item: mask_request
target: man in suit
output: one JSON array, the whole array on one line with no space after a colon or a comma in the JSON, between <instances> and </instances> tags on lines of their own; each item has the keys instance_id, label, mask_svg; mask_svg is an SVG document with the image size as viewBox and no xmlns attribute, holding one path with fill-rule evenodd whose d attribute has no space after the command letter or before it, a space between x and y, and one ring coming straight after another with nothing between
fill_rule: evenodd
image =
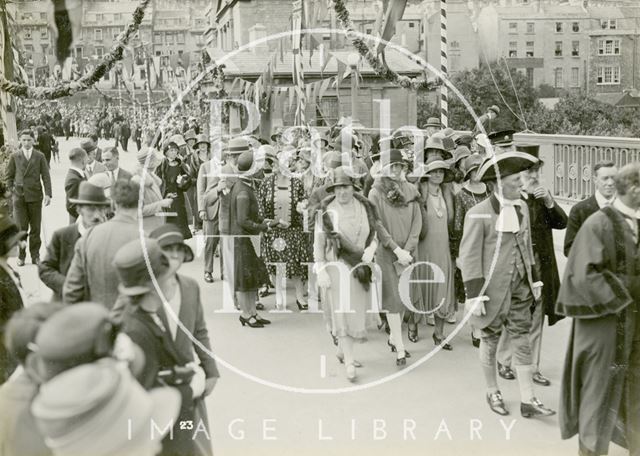
<instances>
[{"instance_id":1,"label":"man in suit","mask_svg":"<svg viewBox=\"0 0 640 456\"><path fill-rule=\"evenodd\" d=\"M84 149L88 156L87 163L85 167L85 174L87 179L91 177L92 175L104 172L106 171L106 167L100 162L96 160L97 147L94 141L88 138L86 138L81 141L80 146Z\"/></svg>"},{"instance_id":2,"label":"man in suit","mask_svg":"<svg viewBox=\"0 0 640 456\"><path fill-rule=\"evenodd\" d=\"M121 141L121 145L124 151L128 153L128 142L131 135L131 131L128 123L124 120L121 123L121 129L120 133Z\"/></svg>"},{"instance_id":3,"label":"man in suit","mask_svg":"<svg viewBox=\"0 0 640 456\"><path fill-rule=\"evenodd\" d=\"M540 299L542 283L537 280L537 271L533 268L535 261L532 247L530 217L527 205L521 199L522 181L519 173L536 164L537 160L528 154L520 152L505 152L484 161L478 170L479 178L488 183L493 192L491 196L471 209L466 215L460 249L461 270L467 299L465 305L472 310L471 324L481 331L480 359L487 388L486 399L492 411L501 415L509 415L497 383L496 355L498 344L502 330L509 333L521 396L521 415L526 418L551 415L556 413L544 406L534 393L533 375L534 371L529 334L531 327L531 309L534 300Z\"/></svg>"},{"instance_id":4,"label":"man in suit","mask_svg":"<svg viewBox=\"0 0 640 456\"><path fill-rule=\"evenodd\" d=\"M91 139L96 146L96 151L95 160L99 162L102 162L102 149L96 145L98 145L98 136L96 132L91 132L88 137Z\"/></svg>"},{"instance_id":5,"label":"man in suit","mask_svg":"<svg viewBox=\"0 0 640 456\"><path fill-rule=\"evenodd\" d=\"M36 128L37 133L37 137L36 144L38 150L44 155L48 165L50 164L52 152L52 147L54 140L52 136L45 125L41 125Z\"/></svg>"},{"instance_id":6,"label":"man in suit","mask_svg":"<svg viewBox=\"0 0 640 456\"><path fill-rule=\"evenodd\" d=\"M106 169L106 173L111 180L113 187L118 180L128 180L132 178L132 174L125 170L119 167L119 150L115 147L111 147L106 149L103 153L103 163Z\"/></svg>"},{"instance_id":7,"label":"man in suit","mask_svg":"<svg viewBox=\"0 0 640 456\"><path fill-rule=\"evenodd\" d=\"M544 284L541 302L536 303L532 316L530 339L535 370L533 377L534 383L544 386L549 386L550 382L540 371L540 357L544 319L546 314L550 326L556 323L561 317L556 315L554 310L560 282L553 239L553 230L561 230L567 227L567 216L563 209L556 203L548 190L540 185L540 169L543 163L539 161L536 165L521 173L524 186L523 198L529 210L533 251L535 260L535 265ZM508 332L503 331L497 352L498 372L501 377L514 380L515 376L511 368L511 349ZM539 159L539 146L531 145L529 146L517 146L518 150L531 154L535 158Z\"/></svg>"},{"instance_id":8,"label":"man in suit","mask_svg":"<svg viewBox=\"0 0 640 456\"><path fill-rule=\"evenodd\" d=\"M211 284L214 280L212 275L214 263L214 254L219 241L219 214L220 200L217 186L220 180L220 172L222 165L217 158L208 156L206 161L200 165L197 177L197 199L198 213L200 218L203 222L203 229L205 237L204 281ZM204 137L196 146L197 148L201 143L211 145Z\"/></svg>"},{"instance_id":9,"label":"man in suit","mask_svg":"<svg viewBox=\"0 0 640 456\"><path fill-rule=\"evenodd\" d=\"M614 163L610 161L601 161L594 166L593 173L595 188L595 193L590 197L574 205L571 209L565 235L564 246L564 253L568 258L571 247L580 228L589 216L596 212L601 208L611 205L616 196L616 189L614 179L617 173L617 169Z\"/></svg>"},{"instance_id":10,"label":"man in suit","mask_svg":"<svg viewBox=\"0 0 640 456\"><path fill-rule=\"evenodd\" d=\"M86 180L84 169L88 160L86 152L81 148L73 148L69 153L70 166L65 179L66 207L69 217L69 223L73 224L76 220L78 216L78 212L76 206L69 200L76 198L78 194L78 190L81 182Z\"/></svg>"},{"instance_id":11,"label":"man in suit","mask_svg":"<svg viewBox=\"0 0 640 456\"><path fill-rule=\"evenodd\" d=\"M110 207L111 203L106 197L103 189L86 182L82 182L77 196L71 200L79 214L77 222L54 232L51 241L48 246L46 255L39 267L39 276L43 283L53 291L53 301L62 301L62 292L65 279L74 255L76 241L81 237L86 234L88 230L97 225L106 221L106 210Z\"/></svg>"},{"instance_id":12,"label":"man in suit","mask_svg":"<svg viewBox=\"0 0 640 456\"><path fill-rule=\"evenodd\" d=\"M49 166L44 155L33 147L34 143L33 133L29 130L23 130L20 134L20 148L10 156L7 166L7 186L12 191L14 216L21 231L28 231L29 248L32 264L38 264L41 244L40 232L42 215L42 205L49 206L52 194ZM25 265L26 249L20 247L17 266Z\"/></svg>"},{"instance_id":13,"label":"man in suit","mask_svg":"<svg viewBox=\"0 0 640 456\"><path fill-rule=\"evenodd\" d=\"M118 180L111 194L116 206L115 215L112 219L93 228L76 243L75 251L63 288L63 299L65 303L72 304L85 301L99 302L111 310L119 294L117 287L119 280L112 262L115 254L120 247L127 242L140 237L139 231L138 212L139 185L131 180L127 181Z\"/></svg>"}]
</instances>

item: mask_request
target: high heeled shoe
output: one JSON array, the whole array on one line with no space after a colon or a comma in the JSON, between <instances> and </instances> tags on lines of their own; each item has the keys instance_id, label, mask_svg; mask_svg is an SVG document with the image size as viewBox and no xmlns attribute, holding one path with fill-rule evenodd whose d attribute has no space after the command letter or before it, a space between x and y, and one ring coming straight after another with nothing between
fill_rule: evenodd
<instances>
[{"instance_id":1,"label":"high heeled shoe","mask_svg":"<svg viewBox=\"0 0 640 456\"><path fill-rule=\"evenodd\" d=\"M296 300L296 304L298 308L300 311L307 310L308 310L308 304L302 304L297 298Z\"/></svg>"},{"instance_id":2,"label":"high heeled shoe","mask_svg":"<svg viewBox=\"0 0 640 456\"><path fill-rule=\"evenodd\" d=\"M340 363L340 364L344 364L344 354L339 353L335 355L337 356L336 357ZM360 368L362 367L362 365L359 361L355 360L354 359L352 363L355 367Z\"/></svg>"},{"instance_id":3,"label":"high heeled shoe","mask_svg":"<svg viewBox=\"0 0 640 456\"><path fill-rule=\"evenodd\" d=\"M263 318L261 317L256 313L256 314L252 316L257 322L263 325L267 325L271 324L271 321Z\"/></svg>"},{"instance_id":4,"label":"high heeled shoe","mask_svg":"<svg viewBox=\"0 0 640 456\"><path fill-rule=\"evenodd\" d=\"M397 351L396 346L389 341L391 340L388 340L387 343L390 348L391 352L396 353ZM405 357L410 359L411 355L405 348Z\"/></svg>"},{"instance_id":5,"label":"high heeled shoe","mask_svg":"<svg viewBox=\"0 0 640 456\"><path fill-rule=\"evenodd\" d=\"M410 342L417 343L418 341L418 329L417 325L413 328L409 327L408 330L408 338Z\"/></svg>"},{"instance_id":6,"label":"high heeled shoe","mask_svg":"<svg viewBox=\"0 0 640 456\"><path fill-rule=\"evenodd\" d=\"M257 320L254 316L246 319L241 316L240 315L239 320L243 327L247 325L252 328L262 328L265 326Z\"/></svg>"},{"instance_id":7,"label":"high heeled shoe","mask_svg":"<svg viewBox=\"0 0 640 456\"><path fill-rule=\"evenodd\" d=\"M442 344L442 339L439 339L435 334L431 337L433 337L434 344L437 346L441 345L443 350L452 351L453 348L452 347L449 343L446 343Z\"/></svg>"}]
</instances>

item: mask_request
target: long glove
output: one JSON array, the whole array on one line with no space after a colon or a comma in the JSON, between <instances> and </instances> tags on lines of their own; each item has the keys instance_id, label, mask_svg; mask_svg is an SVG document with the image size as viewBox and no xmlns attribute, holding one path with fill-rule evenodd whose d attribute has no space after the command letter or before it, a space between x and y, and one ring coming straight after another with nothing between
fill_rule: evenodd
<instances>
[{"instance_id":1,"label":"long glove","mask_svg":"<svg viewBox=\"0 0 640 456\"><path fill-rule=\"evenodd\" d=\"M465 313L472 312L473 315L478 317L486 314L485 302L489 301L489 297L485 295L480 296L473 298L467 299L465 302Z\"/></svg>"}]
</instances>

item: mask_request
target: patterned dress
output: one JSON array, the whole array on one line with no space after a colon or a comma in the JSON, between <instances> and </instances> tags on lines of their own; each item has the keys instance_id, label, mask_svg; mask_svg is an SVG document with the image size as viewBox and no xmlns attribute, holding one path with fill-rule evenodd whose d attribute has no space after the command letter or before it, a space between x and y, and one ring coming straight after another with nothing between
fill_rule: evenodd
<instances>
[{"instance_id":1,"label":"patterned dress","mask_svg":"<svg viewBox=\"0 0 640 456\"><path fill-rule=\"evenodd\" d=\"M276 275L276 263L285 264L287 278L299 277L306 281L308 275L308 267L306 263L310 262L312 257L310 247L311 240L310 234L304 231L302 214L298 213L296 209L297 204L306 199L304 189L301 181L295 178L290 178L288 186L280 188L276 185L276 175L268 175L262 183L257 194L261 217L269 219L282 220L290 224L287 229L275 228L267 232L263 233L261 243L261 254L271 275Z\"/></svg>"}]
</instances>

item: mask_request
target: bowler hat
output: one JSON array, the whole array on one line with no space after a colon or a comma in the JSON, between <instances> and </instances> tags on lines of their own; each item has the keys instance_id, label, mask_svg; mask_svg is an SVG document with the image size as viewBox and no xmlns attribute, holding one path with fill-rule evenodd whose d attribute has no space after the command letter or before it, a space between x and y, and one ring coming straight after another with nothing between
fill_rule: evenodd
<instances>
[{"instance_id":1,"label":"bowler hat","mask_svg":"<svg viewBox=\"0 0 640 456\"><path fill-rule=\"evenodd\" d=\"M454 174L449 164L443 160L438 159L435 157L426 161L423 172L426 179L429 173L438 169L442 169L445 173L443 183L450 182L454 180Z\"/></svg>"},{"instance_id":2,"label":"bowler hat","mask_svg":"<svg viewBox=\"0 0 640 456\"><path fill-rule=\"evenodd\" d=\"M478 175L481 181L490 181L497 180L498 177L502 178L519 173L536 165L540 160L526 153L517 152L507 152L485 159L478 169Z\"/></svg>"},{"instance_id":3,"label":"bowler hat","mask_svg":"<svg viewBox=\"0 0 640 456\"><path fill-rule=\"evenodd\" d=\"M431 127L442 128L442 126L441 122L438 118L434 117L430 117L429 119L428 117L426 124L422 127L424 128Z\"/></svg>"},{"instance_id":4,"label":"bowler hat","mask_svg":"<svg viewBox=\"0 0 640 456\"><path fill-rule=\"evenodd\" d=\"M97 147L95 143L92 139L88 138L83 138L80 143L80 147L86 151L88 153L96 149Z\"/></svg>"},{"instance_id":5,"label":"bowler hat","mask_svg":"<svg viewBox=\"0 0 640 456\"><path fill-rule=\"evenodd\" d=\"M148 448L152 439L159 443L170 430L180 411L181 397L176 389L166 387L156 388L146 391L133 377L130 371L113 359L106 358L98 361L77 366L58 375L41 386L31 408L38 427L54 455L79 455L108 456L140 453L140 448ZM157 427L157 433L150 431L150 422Z\"/></svg>"},{"instance_id":6,"label":"bowler hat","mask_svg":"<svg viewBox=\"0 0 640 456\"><path fill-rule=\"evenodd\" d=\"M230 139L226 150L227 154L235 155L239 155L246 151L250 151L249 145L246 139L238 137Z\"/></svg>"},{"instance_id":7,"label":"bowler hat","mask_svg":"<svg viewBox=\"0 0 640 456\"><path fill-rule=\"evenodd\" d=\"M407 166L408 164L403 155L401 150L397 149L389 149L381 152L380 157L380 162L386 167L398 163Z\"/></svg>"},{"instance_id":8,"label":"bowler hat","mask_svg":"<svg viewBox=\"0 0 640 456\"><path fill-rule=\"evenodd\" d=\"M70 203L81 205L101 205L108 206L112 203L105 197L104 189L85 181L80 183L77 197L68 199Z\"/></svg>"},{"instance_id":9,"label":"bowler hat","mask_svg":"<svg viewBox=\"0 0 640 456\"><path fill-rule=\"evenodd\" d=\"M117 252L114 258L113 263L117 271L120 281L118 288L121 293L128 296L134 296L148 293L152 288L152 275L158 280L164 279L170 272L170 265L168 257L162 251L156 239L145 238L132 240L121 247ZM147 265L146 257L148 258L149 265Z\"/></svg>"},{"instance_id":10,"label":"bowler hat","mask_svg":"<svg viewBox=\"0 0 640 456\"><path fill-rule=\"evenodd\" d=\"M18 227L11 217L4 210L0 210L0 255L4 255L8 252L20 241L26 239L27 235L26 231L20 231Z\"/></svg>"},{"instance_id":11,"label":"bowler hat","mask_svg":"<svg viewBox=\"0 0 640 456\"><path fill-rule=\"evenodd\" d=\"M159 246L163 249L166 247L173 245L180 245L185 253L185 258L184 262L190 262L194 260L194 253L190 246L185 243L183 234L177 226L171 223L166 223L157 228L150 233L150 237L157 240Z\"/></svg>"},{"instance_id":12,"label":"bowler hat","mask_svg":"<svg viewBox=\"0 0 640 456\"><path fill-rule=\"evenodd\" d=\"M330 184L325 187L327 192L333 192L334 188L340 186L352 186L356 190L360 190L359 186L355 182L354 178L348 175L344 166L340 166L335 169L333 173L333 178Z\"/></svg>"},{"instance_id":13,"label":"bowler hat","mask_svg":"<svg viewBox=\"0 0 640 456\"><path fill-rule=\"evenodd\" d=\"M197 136L195 146L197 146L202 143L204 143L208 145L209 146L211 145L207 135L203 134L201 134Z\"/></svg>"}]
</instances>

